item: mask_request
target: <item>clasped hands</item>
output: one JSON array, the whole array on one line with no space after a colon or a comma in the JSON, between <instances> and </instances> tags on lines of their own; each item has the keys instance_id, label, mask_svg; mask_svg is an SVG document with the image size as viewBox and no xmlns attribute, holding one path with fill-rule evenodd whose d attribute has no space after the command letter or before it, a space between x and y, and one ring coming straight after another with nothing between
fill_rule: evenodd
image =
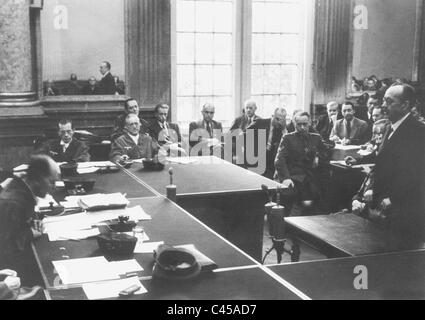
<instances>
[{"instance_id":1,"label":"clasped hands","mask_svg":"<svg viewBox=\"0 0 425 320\"><path fill-rule=\"evenodd\" d=\"M15 271L8 269L3 269L5 270L0 270L0 275L3 275L7 277L3 280L3 281L10 290L17 290L20 288L21 284L20 279L17 275L16 271Z\"/></svg>"}]
</instances>

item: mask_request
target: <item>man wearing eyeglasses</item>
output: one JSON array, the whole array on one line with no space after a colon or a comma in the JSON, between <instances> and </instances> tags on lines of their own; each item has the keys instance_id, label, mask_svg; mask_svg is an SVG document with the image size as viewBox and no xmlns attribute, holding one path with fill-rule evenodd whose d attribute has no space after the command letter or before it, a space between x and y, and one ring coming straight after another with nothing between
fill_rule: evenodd
<instances>
[{"instance_id":1,"label":"man wearing eyeglasses","mask_svg":"<svg viewBox=\"0 0 425 320\"><path fill-rule=\"evenodd\" d=\"M203 119L197 122L190 123L189 130L189 143L192 150L196 145L196 151L197 155L207 155L202 150L209 150L209 154L215 154L214 149L221 148L222 132L222 124L219 122L213 120L215 113L215 107L212 103L207 103L203 106L202 111Z\"/></svg>"},{"instance_id":2,"label":"man wearing eyeglasses","mask_svg":"<svg viewBox=\"0 0 425 320\"><path fill-rule=\"evenodd\" d=\"M117 163L122 163L130 159L140 159L144 158L151 159L158 153L158 146L149 135L140 132L140 128L141 124L138 116L134 114L129 114L126 119L126 123L123 135L118 138L112 143L110 157L110 161Z\"/></svg>"},{"instance_id":3,"label":"man wearing eyeglasses","mask_svg":"<svg viewBox=\"0 0 425 320\"><path fill-rule=\"evenodd\" d=\"M61 120L58 125L58 131L59 139L56 139L49 141L43 145L40 149L36 150L35 154L44 154L48 155L57 162L86 162L90 161L89 147L85 143L74 138L74 130L73 125L71 120Z\"/></svg>"}]
</instances>

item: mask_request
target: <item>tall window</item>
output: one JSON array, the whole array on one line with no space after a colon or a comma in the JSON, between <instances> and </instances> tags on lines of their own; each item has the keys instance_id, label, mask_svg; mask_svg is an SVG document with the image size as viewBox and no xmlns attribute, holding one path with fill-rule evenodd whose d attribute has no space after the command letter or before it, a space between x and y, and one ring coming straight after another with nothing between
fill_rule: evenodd
<instances>
[{"instance_id":1,"label":"tall window","mask_svg":"<svg viewBox=\"0 0 425 320\"><path fill-rule=\"evenodd\" d=\"M174 49L173 101L175 105L174 119L184 126L190 122L201 117L200 111L203 103L210 101L216 105L216 120L222 121L227 127L235 117L241 113L243 101L251 97L256 100L258 107L257 113L263 117L269 117L277 106L286 106L290 114L295 108L306 108L310 104L304 100L309 95L304 91L309 88L306 72L306 41L310 41L312 49L313 39L306 39L306 30L308 26L312 27L314 19L311 14L314 0L173 0L175 11L173 16L175 20Z\"/></svg>"},{"instance_id":2,"label":"tall window","mask_svg":"<svg viewBox=\"0 0 425 320\"><path fill-rule=\"evenodd\" d=\"M282 1L272 0L253 0L252 7L252 55L251 78L251 92L252 96L259 106L259 114L270 115L276 107L284 105L289 109L293 109L296 105L301 68L299 66L302 56L300 36L303 25L303 14L300 3L305 0Z\"/></svg>"},{"instance_id":3,"label":"tall window","mask_svg":"<svg viewBox=\"0 0 425 320\"><path fill-rule=\"evenodd\" d=\"M234 108L233 103L234 95L233 91L234 73L233 64L234 52L233 48L234 42L234 0L201 1L187 0L177 0L176 7L176 53L177 74L176 78L177 86L177 118L179 122L187 123L201 117L200 113L202 104L212 102L216 107L215 119L224 121L234 117Z\"/></svg>"}]
</instances>

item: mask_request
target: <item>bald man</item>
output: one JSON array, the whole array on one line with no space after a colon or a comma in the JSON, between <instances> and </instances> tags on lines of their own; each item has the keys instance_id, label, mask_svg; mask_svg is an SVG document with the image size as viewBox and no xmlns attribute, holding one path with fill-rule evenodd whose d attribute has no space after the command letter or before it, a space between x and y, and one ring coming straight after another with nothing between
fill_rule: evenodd
<instances>
[{"instance_id":1,"label":"bald man","mask_svg":"<svg viewBox=\"0 0 425 320\"><path fill-rule=\"evenodd\" d=\"M387 219L387 233L392 249L408 249L420 247L425 240L425 129L425 125L414 118L411 112L416 103L416 93L413 87L406 84L391 86L385 94L383 107L387 112L391 125L387 127L383 140L376 157L372 190L373 196L373 206L382 208Z\"/></svg>"},{"instance_id":2,"label":"bald man","mask_svg":"<svg viewBox=\"0 0 425 320\"><path fill-rule=\"evenodd\" d=\"M99 90L99 94L104 95L115 95L117 90L116 87L114 79L110 71L111 69L111 65L109 62L105 61L100 64L99 70L102 76L101 80L99 82L98 86Z\"/></svg>"},{"instance_id":3,"label":"bald man","mask_svg":"<svg viewBox=\"0 0 425 320\"><path fill-rule=\"evenodd\" d=\"M221 147L222 133L222 123L213 120L215 113L215 107L212 103L207 103L203 105L201 113L202 113L203 119L199 121L190 123L189 128L189 143L191 148L194 148L196 146L200 148L207 145L210 150L210 154L212 154L214 148L217 147L217 148ZM198 155L202 154L200 149Z\"/></svg>"},{"instance_id":4,"label":"bald man","mask_svg":"<svg viewBox=\"0 0 425 320\"><path fill-rule=\"evenodd\" d=\"M0 269L9 268L17 271L23 279L23 283L27 285L34 285L30 279L35 271L30 268L37 265L30 266L33 259L31 247L31 242L41 235L41 223L35 215L34 208L37 202L37 197L43 198L50 192L58 178L60 170L56 163L49 157L45 155L37 155L32 157L26 174L21 178L15 177L5 188L0 194Z\"/></svg>"},{"instance_id":5,"label":"bald man","mask_svg":"<svg viewBox=\"0 0 425 320\"><path fill-rule=\"evenodd\" d=\"M255 101L251 100L247 100L244 105L244 115L235 119L230 129L230 133L231 132L238 129L245 131L247 127L251 125L256 121L262 117L257 116L256 113L257 109L257 105Z\"/></svg>"}]
</instances>

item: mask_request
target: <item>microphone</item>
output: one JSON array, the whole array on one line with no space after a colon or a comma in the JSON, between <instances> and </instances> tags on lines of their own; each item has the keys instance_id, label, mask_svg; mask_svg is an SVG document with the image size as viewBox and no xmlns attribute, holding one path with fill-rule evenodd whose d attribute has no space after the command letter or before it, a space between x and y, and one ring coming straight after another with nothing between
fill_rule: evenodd
<instances>
[{"instance_id":1,"label":"microphone","mask_svg":"<svg viewBox=\"0 0 425 320\"><path fill-rule=\"evenodd\" d=\"M262 184L261 187L263 191L264 191L268 198L269 199L269 203L272 203L273 201L273 199L272 195L269 190L268 186L267 186L264 184Z\"/></svg>"},{"instance_id":2,"label":"microphone","mask_svg":"<svg viewBox=\"0 0 425 320\"><path fill-rule=\"evenodd\" d=\"M169 199L172 201L176 202L176 189L177 189L176 185L173 184L173 169L171 166L168 171L170 180L170 184L166 187L167 197Z\"/></svg>"},{"instance_id":3,"label":"microphone","mask_svg":"<svg viewBox=\"0 0 425 320\"><path fill-rule=\"evenodd\" d=\"M269 225L270 223L270 234L273 238L277 240L281 240L284 239L285 235L285 223L284 219L285 215L285 207L281 205L281 188L279 185L277 188L276 202L275 206L271 208Z\"/></svg>"}]
</instances>

